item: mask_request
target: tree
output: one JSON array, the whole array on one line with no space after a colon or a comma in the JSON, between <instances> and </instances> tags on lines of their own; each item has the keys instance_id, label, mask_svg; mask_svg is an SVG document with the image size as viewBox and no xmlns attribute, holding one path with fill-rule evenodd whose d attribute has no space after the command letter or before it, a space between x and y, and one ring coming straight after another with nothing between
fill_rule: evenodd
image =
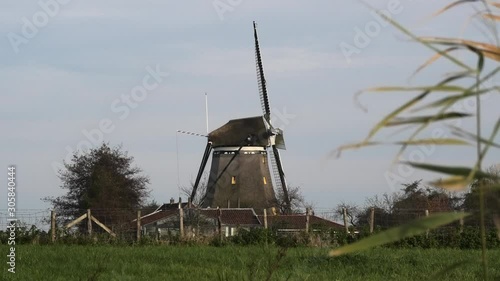
<instances>
[{"instance_id":1,"label":"tree","mask_svg":"<svg viewBox=\"0 0 500 281\"><path fill-rule=\"evenodd\" d=\"M307 202L302 194L300 186L296 186L288 185L287 189L289 198L290 206L291 213L302 213L304 209L309 208L313 208L312 204ZM283 214L287 214L285 195L282 189L278 188L276 191L276 197L279 211Z\"/></svg>"},{"instance_id":2,"label":"tree","mask_svg":"<svg viewBox=\"0 0 500 281\"><path fill-rule=\"evenodd\" d=\"M152 213L153 212L158 209L161 205L155 200L154 199L150 201L142 204L141 209L143 215Z\"/></svg>"},{"instance_id":3,"label":"tree","mask_svg":"<svg viewBox=\"0 0 500 281\"><path fill-rule=\"evenodd\" d=\"M403 184L404 188L401 190L404 192L400 199L395 201L393 207L392 214L394 224L397 225L401 224L413 219L424 216L427 209L430 213L452 211L454 204L454 200L446 193L440 189L431 188L427 186L422 188L421 184L422 180L418 180L410 183Z\"/></svg>"},{"instance_id":4,"label":"tree","mask_svg":"<svg viewBox=\"0 0 500 281\"><path fill-rule=\"evenodd\" d=\"M358 217L362 211L359 206L353 203L349 203L341 202L342 203L338 204L335 210L335 219L343 221L344 211L345 208L346 212L347 223L355 227L358 225Z\"/></svg>"},{"instance_id":5,"label":"tree","mask_svg":"<svg viewBox=\"0 0 500 281\"><path fill-rule=\"evenodd\" d=\"M132 166L133 157L128 156L126 152L121 151L121 147L110 148L107 144L103 144L98 148L94 148L84 154L74 153L71 163L64 163L65 169L58 172L62 183L61 188L67 190L67 194L54 198L44 198L51 203L59 216L67 220L71 220L83 214L86 209L92 209L94 216L106 224L115 224L128 221L135 213L136 209L140 208L149 192L147 188L149 178L141 174L143 170Z\"/></svg>"},{"instance_id":6,"label":"tree","mask_svg":"<svg viewBox=\"0 0 500 281\"><path fill-rule=\"evenodd\" d=\"M480 196L480 189L482 189L484 194L485 216L485 221L487 226L492 226L494 218L500 218L500 190L497 185L500 184L500 164L488 167L487 172L490 176L489 178L479 179L475 180L471 185L469 192L464 195L462 207L465 211L473 213L474 215L473 219L468 220L469 224L477 225L479 222L478 216L480 215L480 204L479 200Z\"/></svg>"},{"instance_id":7,"label":"tree","mask_svg":"<svg viewBox=\"0 0 500 281\"><path fill-rule=\"evenodd\" d=\"M202 176L200 181L195 195L193 199L192 204L197 205L195 206L200 206L202 203L206 193L208 181L208 174L204 173ZM196 183L192 180L189 186L184 186L180 187L182 194L184 194L188 199L191 197L194 187L194 183Z\"/></svg>"}]
</instances>

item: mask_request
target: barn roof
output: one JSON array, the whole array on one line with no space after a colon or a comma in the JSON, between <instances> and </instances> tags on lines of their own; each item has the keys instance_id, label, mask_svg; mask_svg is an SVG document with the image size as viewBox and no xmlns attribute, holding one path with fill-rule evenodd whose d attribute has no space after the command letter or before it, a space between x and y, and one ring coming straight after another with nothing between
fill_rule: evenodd
<instances>
[{"instance_id":1,"label":"barn roof","mask_svg":"<svg viewBox=\"0 0 500 281\"><path fill-rule=\"evenodd\" d=\"M216 220L218 217L218 212L221 211L221 221L223 225L246 226L263 226L264 219L262 215L257 216L253 208L227 208L215 209L211 208L201 209L190 209L188 208L184 210L185 217L188 217L190 211L210 219ZM268 226L284 230L298 230L306 228L306 215L300 214L295 215L283 215L267 216ZM166 209L164 210L159 210L141 217L141 225L147 225L166 218L175 217L179 215L179 209ZM309 219L312 228L343 228L343 225L334 222L314 215L311 215ZM189 223L186 219L185 224Z\"/></svg>"},{"instance_id":2,"label":"barn roof","mask_svg":"<svg viewBox=\"0 0 500 281\"><path fill-rule=\"evenodd\" d=\"M154 211L157 212L155 211L165 210L176 210L179 208L179 203L177 202L173 203L165 203L163 204ZM189 203L187 202L183 202L181 203L181 208L187 208Z\"/></svg>"},{"instance_id":3,"label":"barn roof","mask_svg":"<svg viewBox=\"0 0 500 281\"><path fill-rule=\"evenodd\" d=\"M234 225L260 225L261 222L252 208L227 208L225 209L219 209L221 212L221 221L223 224ZM207 217L214 218L218 217L218 209L201 209L199 213Z\"/></svg>"},{"instance_id":4,"label":"barn roof","mask_svg":"<svg viewBox=\"0 0 500 281\"><path fill-rule=\"evenodd\" d=\"M306 229L306 215L301 214L299 215L284 215L268 216L267 218L269 227L276 227L280 229ZM311 215L309 219L310 221L310 225L314 228L320 227L333 228L343 228L342 225L326 219L312 215ZM263 215L258 217L263 221Z\"/></svg>"},{"instance_id":5,"label":"barn roof","mask_svg":"<svg viewBox=\"0 0 500 281\"><path fill-rule=\"evenodd\" d=\"M219 209L221 212L221 220L222 224L227 225L261 225L261 222L252 208L230 208L228 209ZM141 224L144 225L150 224L163 219L179 215L179 209L167 209L165 210L158 210L150 214L141 217ZM217 219L218 215L218 209L184 209L185 215L186 217L188 212L195 212L207 218L213 219Z\"/></svg>"},{"instance_id":6,"label":"barn roof","mask_svg":"<svg viewBox=\"0 0 500 281\"><path fill-rule=\"evenodd\" d=\"M169 210L158 210L154 212L141 217L141 225L146 225L157 221L168 217L174 216L178 214L178 209L171 209ZM136 221L135 219L134 222Z\"/></svg>"}]
</instances>

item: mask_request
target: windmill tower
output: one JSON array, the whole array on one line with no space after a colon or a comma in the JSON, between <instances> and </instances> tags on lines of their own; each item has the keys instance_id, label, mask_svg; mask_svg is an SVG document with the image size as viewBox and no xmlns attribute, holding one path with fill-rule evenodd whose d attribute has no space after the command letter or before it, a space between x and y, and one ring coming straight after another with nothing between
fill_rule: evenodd
<instances>
[{"instance_id":1,"label":"windmill tower","mask_svg":"<svg viewBox=\"0 0 500 281\"><path fill-rule=\"evenodd\" d=\"M201 207L247 207L259 210L272 208L277 206L277 202L274 189L282 188L285 198L286 210L290 211L290 205L285 177L278 149L285 149L282 129L272 127L270 108L257 34L256 23L253 22L254 32L257 78L263 115L259 116L231 120L221 127L209 133L207 137L208 141L194 185L190 199L195 197L204 170L212 151L212 160L206 192L201 203ZM271 170L275 180L275 187L271 175Z\"/></svg>"}]
</instances>

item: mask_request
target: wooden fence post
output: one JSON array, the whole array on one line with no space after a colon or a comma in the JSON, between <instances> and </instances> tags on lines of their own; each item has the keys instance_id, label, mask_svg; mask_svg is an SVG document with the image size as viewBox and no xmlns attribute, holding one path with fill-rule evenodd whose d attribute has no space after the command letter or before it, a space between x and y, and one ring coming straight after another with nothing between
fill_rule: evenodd
<instances>
[{"instance_id":1,"label":"wooden fence post","mask_svg":"<svg viewBox=\"0 0 500 281\"><path fill-rule=\"evenodd\" d=\"M52 243L54 243L56 239L56 215L55 210L52 210L51 213L51 239Z\"/></svg>"},{"instance_id":2,"label":"wooden fence post","mask_svg":"<svg viewBox=\"0 0 500 281\"><path fill-rule=\"evenodd\" d=\"M429 210L426 209L425 212L425 216L428 217L429 215ZM427 229L426 232L426 238L430 237L429 236L429 229Z\"/></svg>"},{"instance_id":3,"label":"wooden fence post","mask_svg":"<svg viewBox=\"0 0 500 281\"><path fill-rule=\"evenodd\" d=\"M183 209L181 208L179 208L179 230L180 238L183 238L184 236L184 216Z\"/></svg>"},{"instance_id":4,"label":"wooden fence post","mask_svg":"<svg viewBox=\"0 0 500 281\"><path fill-rule=\"evenodd\" d=\"M267 229L268 227L267 214L267 210L265 209L264 208L263 212L264 228Z\"/></svg>"},{"instance_id":5,"label":"wooden fence post","mask_svg":"<svg viewBox=\"0 0 500 281\"><path fill-rule=\"evenodd\" d=\"M91 214L91 210L89 209L87 209L87 218L88 222L87 220L88 235L91 236L92 234L92 225Z\"/></svg>"},{"instance_id":6,"label":"wooden fence post","mask_svg":"<svg viewBox=\"0 0 500 281\"><path fill-rule=\"evenodd\" d=\"M137 213L137 226L136 224L137 229L136 238L137 238L137 242L139 242L141 238L141 210L138 210Z\"/></svg>"},{"instance_id":7,"label":"wooden fence post","mask_svg":"<svg viewBox=\"0 0 500 281\"><path fill-rule=\"evenodd\" d=\"M349 234L349 229L347 221L347 211L345 207L343 209L343 219L346 233Z\"/></svg>"},{"instance_id":8,"label":"wooden fence post","mask_svg":"<svg viewBox=\"0 0 500 281\"><path fill-rule=\"evenodd\" d=\"M460 227L459 231L461 232L459 233L462 233L464 228L464 219L462 216L459 221Z\"/></svg>"},{"instance_id":9,"label":"wooden fence post","mask_svg":"<svg viewBox=\"0 0 500 281\"><path fill-rule=\"evenodd\" d=\"M306 208L306 233L310 232L309 231L310 223L310 209L308 208Z\"/></svg>"},{"instance_id":10,"label":"wooden fence post","mask_svg":"<svg viewBox=\"0 0 500 281\"><path fill-rule=\"evenodd\" d=\"M222 220L221 222L222 211L218 206L217 208L217 216L218 232L220 237L220 241L222 241L223 237L222 228Z\"/></svg>"},{"instance_id":11,"label":"wooden fence post","mask_svg":"<svg viewBox=\"0 0 500 281\"><path fill-rule=\"evenodd\" d=\"M374 229L374 217L375 209L372 207L370 210L370 220L369 224L370 228L370 233L373 233Z\"/></svg>"}]
</instances>

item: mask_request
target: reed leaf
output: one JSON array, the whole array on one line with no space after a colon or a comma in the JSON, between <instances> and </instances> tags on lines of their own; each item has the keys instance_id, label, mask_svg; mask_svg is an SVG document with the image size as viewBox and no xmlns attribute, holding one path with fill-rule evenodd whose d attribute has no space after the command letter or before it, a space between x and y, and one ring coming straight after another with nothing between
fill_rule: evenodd
<instances>
[{"instance_id":1,"label":"reed leaf","mask_svg":"<svg viewBox=\"0 0 500 281\"><path fill-rule=\"evenodd\" d=\"M459 39L453 38L431 37L420 37L420 41L421 40L430 44L434 44L447 45L457 47L464 47L478 50L481 54L487 57L496 61L500 61L500 47L490 44L469 40Z\"/></svg>"},{"instance_id":2,"label":"reed leaf","mask_svg":"<svg viewBox=\"0 0 500 281\"><path fill-rule=\"evenodd\" d=\"M467 113L454 112L450 112L448 113L443 113L434 115L426 116L422 116L403 118L395 118L391 121L386 123L385 126L396 126L409 124L420 123L427 123L440 121L449 119L469 117L472 115Z\"/></svg>"},{"instance_id":3,"label":"reed leaf","mask_svg":"<svg viewBox=\"0 0 500 281\"><path fill-rule=\"evenodd\" d=\"M474 2L478 2L480 0L460 0L451 3L439 10L432 14L430 17L436 17L445 12L451 9L452 8L462 4Z\"/></svg>"},{"instance_id":4,"label":"reed leaf","mask_svg":"<svg viewBox=\"0 0 500 281\"><path fill-rule=\"evenodd\" d=\"M427 139L420 139L408 141L386 142L374 142L376 141L368 142L363 142L351 144L343 145L332 151L329 156L330 157L334 156L335 158L339 158L342 152L346 150L357 149L369 146L380 145L440 145L471 145L466 141L461 139L453 138L431 138Z\"/></svg>"},{"instance_id":5,"label":"reed leaf","mask_svg":"<svg viewBox=\"0 0 500 281\"><path fill-rule=\"evenodd\" d=\"M493 14L489 13L485 13L481 14L482 17L488 19L496 21L500 21L500 16L498 15Z\"/></svg>"},{"instance_id":6,"label":"reed leaf","mask_svg":"<svg viewBox=\"0 0 500 281\"><path fill-rule=\"evenodd\" d=\"M456 176L461 176L468 177L472 174L474 174L473 178L478 179L496 179L497 177L488 173L480 171L475 171L471 168L467 167L451 166L445 166L413 162L407 161L401 163L403 163L419 169L435 172ZM468 180L471 181L472 179Z\"/></svg>"},{"instance_id":7,"label":"reed leaf","mask_svg":"<svg viewBox=\"0 0 500 281\"><path fill-rule=\"evenodd\" d=\"M471 183L466 176L454 176L446 178L431 182L429 183L432 185L448 191L463 191L467 189L470 185Z\"/></svg>"},{"instance_id":8,"label":"reed leaf","mask_svg":"<svg viewBox=\"0 0 500 281\"><path fill-rule=\"evenodd\" d=\"M489 4L487 5L493 6L500 9L500 2L490 1L485 1Z\"/></svg>"},{"instance_id":9,"label":"reed leaf","mask_svg":"<svg viewBox=\"0 0 500 281\"><path fill-rule=\"evenodd\" d=\"M411 87L397 86L387 86L368 88L360 92L360 94L366 92L392 92L396 91L401 92L406 92L411 91L409 92L420 91L445 92L462 92L466 90L467 89L459 86L449 85L432 85L430 86Z\"/></svg>"},{"instance_id":10,"label":"reed leaf","mask_svg":"<svg viewBox=\"0 0 500 281\"><path fill-rule=\"evenodd\" d=\"M483 138L478 138L478 136L476 134L472 133L471 133L460 128L455 126L450 126L452 129L452 134L464 138L466 138L473 141L478 141L478 139L481 143L489 145L496 148L500 148L500 144L494 142Z\"/></svg>"},{"instance_id":11,"label":"reed leaf","mask_svg":"<svg viewBox=\"0 0 500 281\"><path fill-rule=\"evenodd\" d=\"M413 140L399 141L394 143L394 144L403 145L469 145L469 143L461 139L451 138L430 138L428 139L419 139Z\"/></svg>"},{"instance_id":12,"label":"reed leaf","mask_svg":"<svg viewBox=\"0 0 500 281\"><path fill-rule=\"evenodd\" d=\"M482 77L478 79L475 80L477 81L466 90L471 91L478 87L483 83L489 79L493 77L500 71L500 67L497 67L490 72ZM429 125L429 123L422 123L409 138L409 140L413 140L417 135ZM455 80L466 74L459 74L454 76L447 78L443 81L438 84L443 84L453 80ZM402 146L402 147L397 154L395 158L395 162L400 157L406 148L406 146ZM452 104L450 104L442 107L437 115L443 114Z\"/></svg>"},{"instance_id":13,"label":"reed leaf","mask_svg":"<svg viewBox=\"0 0 500 281\"><path fill-rule=\"evenodd\" d=\"M375 134L394 118L401 113L410 108L426 97L426 96L432 92L430 91L428 89L396 109L386 116L373 127L370 131L368 135L363 142L368 142ZM445 79L436 84L436 86L442 86L459 79L463 78L467 76L464 72L456 75Z\"/></svg>"},{"instance_id":14,"label":"reed leaf","mask_svg":"<svg viewBox=\"0 0 500 281\"><path fill-rule=\"evenodd\" d=\"M416 69L409 79L410 80L414 77L421 71L425 68L433 63L442 57L442 53L447 53L457 50L461 49L457 47L450 47L441 51L441 53L437 53L435 54L425 62Z\"/></svg>"},{"instance_id":15,"label":"reed leaf","mask_svg":"<svg viewBox=\"0 0 500 281\"><path fill-rule=\"evenodd\" d=\"M484 89L478 91L464 90L464 93L460 95L456 95L445 97L433 102L418 108L412 110L412 112L416 112L432 108L441 107L447 105L451 105L463 99L476 96L477 95L481 95L486 94L493 91L499 91L500 87L496 86L498 87L495 87Z\"/></svg>"},{"instance_id":16,"label":"reed leaf","mask_svg":"<svg viewBox=\"0 0 500 281\"><path fill-rule=\"evenodd\" d=\"M373 11L375 12L381 17L396 28L414 40L421 43L422 44L437 53L441 53L443 57L447 58L450 61L460 67L465 69L469 71L474 71L469 66L463 63L459 60L445 53L444 53L439 49L435 47L431 44L427 42L421 40L415 35L407 29L400 24L368 4L369 3L363 2L364 6L365 5Z\"/></svg>"}]
</instances>

